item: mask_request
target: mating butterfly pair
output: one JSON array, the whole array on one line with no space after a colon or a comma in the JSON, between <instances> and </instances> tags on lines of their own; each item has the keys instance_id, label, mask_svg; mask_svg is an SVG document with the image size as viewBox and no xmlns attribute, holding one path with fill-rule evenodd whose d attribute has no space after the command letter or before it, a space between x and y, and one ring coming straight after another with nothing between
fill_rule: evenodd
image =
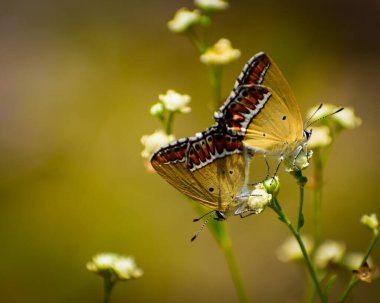
<instances>
[{"instance_id":1,"label":"mating butterfly pair","mask_svg":"<svg viewBox=\"0 0 380 303\"><path fill-rule=\"evenodd\" d=\"M279 69L268 56L263 53L259 53L249 60L238 78L230 95L224 105L214 115L216 124L193 137L181 139L158 150L152 155L151 162L152 166L165 180L187 196L216 211L219 218L225 218L231 214L237 215L252 210L246 209L246 202L249 196L248 183L248 167L250 158L253 153L259 153L272 155L297 157L309 135L303 128L302 116L289 85Z\"/></svg>"}]
</instances>

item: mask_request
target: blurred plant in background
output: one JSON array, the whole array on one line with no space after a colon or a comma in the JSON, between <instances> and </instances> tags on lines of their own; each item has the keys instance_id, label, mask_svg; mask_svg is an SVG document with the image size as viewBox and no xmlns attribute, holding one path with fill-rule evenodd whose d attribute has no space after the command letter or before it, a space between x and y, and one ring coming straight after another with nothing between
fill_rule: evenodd
<instances>
[{"instance_id":1,"label":"blurred plant in background","mask_svg":"<svg viewBox=\"0 0 380 303\"><path fill-rule=\"evenodd\" d=\"M88 262L86 266L89 271L98 274L104 278L104 303L108 303L110 300L110 296L113 288L118 281L125 281L139 278L143 275L143 271L139 268L137 266L133 258L129 256L125 256L112 253L101 253L94 256L91 261Z\"/></svg>"},{"instance_id":2,"label":"blurred plant in background","mask_svg":"<svg viewBox=\"0 0 380 303\"><path fill-rule=\"evenodd\" d=\"M314 108L310 109L308 116L313 116L313 132L308 146L311 150L306 150L291 159L285 159L286 169L296 180L299 187L300 199L299 203L298 218L294 225L283 209L277 197L279 192L280 183L278 178L271 178L263 183L255 186L254 193L248 201L250 209L258 209L257 213L261 212L267 207L271 208L292 233L293 237L286 241L277 251L278 258L282 261L294 261L303 258L310 276L304 302L313 302L317 294L321 302L326 302L337 279L336 268L349 269L352 273L352 277L340 297L339 302L345 302L352 288L360 281L370 282L374 273L373 265L369 257L378 239L379 233L379 228L376 215L364 216L361 222L374 231L372 240L365 254L347 252L346 245L340 241L327 240L322 243L321 228L321 214L323 179L323 174L333 142L344 129L354 129L361 125L361 119L356 116L352 108L347 108L332 115L339 108L329 103L318 109ZM209 31L214 13L227 9L228 3L224 1L213 0L198 0L194 2L198 8L193 10L182 8L178 10L172 20L168 21L168 27L172 32L188 37L199 53L201 62L207 65L213 94L214 110L218 109L221 103L221 79L224 66L233 62L240 57L241 51L233 48L231 42L225 38L220 39L212 46L209 42ZM142 137L141 141L144 146L143 157L147 160L159 146L168 144L174 140L173 129L174 116L179 113L190 113L188 105L191 99L189 95L182 95L172 90L168 90L167 94L159 96L159 101L152 106L150 110L151 115L159 119L162 125L162 129L158 130L152 135ZM240 302L248 302L232 249L231 241L223 223L212 220L208 227L225 255ZM313 235L301 235L301 230L304 225L303 207L304 199L304 189L309 179L302 175L302 170L308 167L313 154L314 169L309 187L313 192ZM203 214L205 209L197 203L191 203L198 213Z\"/></svg>"}]
</instances>

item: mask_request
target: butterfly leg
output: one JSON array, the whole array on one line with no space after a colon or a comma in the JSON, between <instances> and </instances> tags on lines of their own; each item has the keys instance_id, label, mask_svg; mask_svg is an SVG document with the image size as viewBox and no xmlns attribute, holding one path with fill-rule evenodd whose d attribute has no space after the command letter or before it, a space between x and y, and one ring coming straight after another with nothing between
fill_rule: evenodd
<instances>
[{"instance_id":1,"label":"butterfly leg","mask_svg":"<svg viewBox=\"0 0 380 303\"><path fill-rule=\"evenodd\" d=\"M272 178L270 179L272 179L271 183L272 183L274 179L277 175L279 168L284 159L284 157L282 153L280 157L279 156L279 161L276 168L275 172Z\"/></svg>"}]
</instances>

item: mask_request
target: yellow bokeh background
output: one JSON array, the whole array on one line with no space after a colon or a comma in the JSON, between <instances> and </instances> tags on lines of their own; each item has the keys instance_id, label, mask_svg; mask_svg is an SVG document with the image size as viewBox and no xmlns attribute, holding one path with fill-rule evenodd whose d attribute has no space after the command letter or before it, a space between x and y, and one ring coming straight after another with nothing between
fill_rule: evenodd
<instances>
[{"instance_id":1,"label":"yellow bokeh background","mask_svg":"<svg viewBox=\"0 0 380 303\"><path fill-rule=\"evenodd\" d=\"M140 141L142 135L151 133L161 126L148 112L159 94L171 89L192 95L191 114L178 116L174 124L176 137L190 136L212 124L212 96L206 67L199 62L198 54L187 39L169 32L166 23L181 6L193 7L192 1L89 1L85 0L49 1L1 1L0 20L0 238L0 290L2 302L102 302L102 279L86 271L85 264L96 253L110 251L133 256L145 273L141 279L117 285L112 296L112 302L238 302L222 253L207 230L193 244L189 240L201 225L191 222L197 215L179 193L158 176L147 172L140 154L143 148ZM217 15L211 29L211 41L226 37L243 53L239 60L226 68L223 77L223 96L227 95L246 60L259 51L265 51L277 62L293 88L303 113L312 105L328 102L341 106L353 106L364 123L356 130L344 132L335 142L326 172L323 207L323 238L343 240L350 251L365 251L372 235L359 222L362 213L380 212L377 194L380 168L379 151L380 41L378 37L380 6L377 1L265 1L231 1L229 10ZM276 249L289 233L270 210L246 219L230 218L227 223L247 291L252 302L301 302L306 278L305 269L299 264L282 263L276 259ZM282 186L279 198L294 219L298 192L291 177L280 171ZM371 284L360 284L353 291L352 302L379 302L379 279ZM307 191L305 210L306 221L305 232L311 232L311 196ZM253 174L258 178L266 173L264 163L255 161ZM372 256L380 264L379 247ZM347 275L335 287L341 290Z\"/></svg>"}]
</instances>

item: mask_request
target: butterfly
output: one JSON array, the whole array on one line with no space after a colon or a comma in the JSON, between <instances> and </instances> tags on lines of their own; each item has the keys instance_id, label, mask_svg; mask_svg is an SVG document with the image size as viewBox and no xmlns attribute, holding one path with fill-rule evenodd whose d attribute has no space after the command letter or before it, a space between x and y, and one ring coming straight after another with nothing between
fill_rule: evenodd
<instances>
[{"instance_id":1,"label":"butterfly","mask_svg":"<svg viewBox=\"0 0 380 303\"><path fill-rule=\"evenodd\" d=\"M214 115L216 124L193 137L181 139L157 150L151 157L151 163L154 169L169 183L187 196L216 211L217 216L222 219L226 218L229 214L242 215L247 212L256 212L246 208L246 202L249 196L248 175L250 158L257 152L266 154L283 156L290 155L296 159L310 135L309 131L304 131L301 114L289 85L279 69L268 56L263 53L259 53L250 59L239 76L230 95L222 107Z\"/></svg>"},{"instance_id":2,"label":"butterfly","mask_svg":"<svg viewBox=\"0 0 380 303\"><path fill-rule=\"evenodd\" d=\"M285 157L290 157L295 161L300 153L304 150L305 145L311 135L311 131L305 130L300 110L290 86L275 63L265 54L261 52L250 59L239 76L230 95L227 100L219 110L214 115L215 120L221 124L225 124L226 128L229 133L241 136L244 144L256 152L268 155L273 155L280 156L280 162Z\"/></svg>"},{"instance_id":3,"label":"butterfly","mask_svg":"<svg viewBox=\"0 0 380 303\"><path fill-rule=\"evenodd\" d=\"M215 210L218 218L223 219L229 214L241 214L247 211L245 208L245 202L247 198L247 165L249 164L247 150L244 146L239 135L233 135L229 134L217 124L202 132L193 137L181 139L157 150L153 155L151 159L151 163L154 169L169 183L181 192L194 200L211 209Z\"/></svg>"}]
</instances>

